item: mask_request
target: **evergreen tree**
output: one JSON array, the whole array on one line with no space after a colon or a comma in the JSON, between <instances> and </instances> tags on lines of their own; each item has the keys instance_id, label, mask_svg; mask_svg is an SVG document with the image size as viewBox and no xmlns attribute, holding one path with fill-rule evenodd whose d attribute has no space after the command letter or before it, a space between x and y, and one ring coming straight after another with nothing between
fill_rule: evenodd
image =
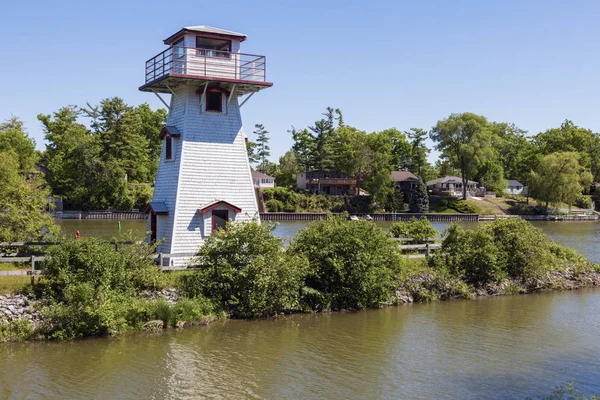
<instances>
[{"instance_id":1,"label":"evergreen tree","mask_svg":"<svg viewBox=\"0 0 600 400\"><path fill-rule=\"evenodd\" d=\"M425 213L429 212L429 197L427 192L427 188L425 184L421 178L419 178L419 182L416 189L413 192L411 197L409 206L410 212L415 213Z\"/></svg>"},{"instance_id":2,"label":"evergreen tree","mask_svg":"<svg viewBox=\"0 0 600 400\"><path fill-rule=\"evenodd\" d=\"M256 151L257 146L257 143L250 141L246 141L246 148L250 165L251 167L258 162L257 149Z\"/></svg>"},{"instance_id":3,"label":"evergreen tree","mask_svg":"<svg viewBox=\"0 0 600 400\"><path fill-rule=\"evenodd\" d=\"M334 123L334 110L328 106L327 112L322 115L327 117L315 122L314 126L309 127L309 134L313 144L311 151L309 165L319 171L330 171L334 165L334 147L336 141Z\"/></svg>"},{"instance_id":4,"label":"evergreen tree","mask_svg":"<svg viewBox=\"0 0 600 400\"><path fill-rule=\"evenodd\" d=\"M425 143L425 141L428 135L428 132L420 128L411 128L406 134L411 141L411 171L420 177L423 177L423 169L428 165L427 156L430 152Z\"/></svg>"},{"instance_id":5,"label":"evergreen tree","mask_svg":"<svg viewBox=\"0 0 600 400\"><path fill-rule=\"evenodd\" d=\"M313 149L314 144L310 135L307 129L297 130L293 126L288 132L292 134L292 138L294 142L291 150L295 153L298 164L299 171L308 171L313 167L310 163L311 156Z\"/></svg>"},{"instance_id":6,"label":"evergreen tree","mask_svg":"<svg viewBox=\"0 0 600 400\"><path fill-rule=\"evenodd\" d=\"M270 139L269 133L262 124L256 124L255 127L254 134L257 135L256 144L256 155L260 163L257 169L261 172L265 173L267 168L268 160L267 158L270 156L270 148L268 144Z\"/></svg>"}]
</instances>

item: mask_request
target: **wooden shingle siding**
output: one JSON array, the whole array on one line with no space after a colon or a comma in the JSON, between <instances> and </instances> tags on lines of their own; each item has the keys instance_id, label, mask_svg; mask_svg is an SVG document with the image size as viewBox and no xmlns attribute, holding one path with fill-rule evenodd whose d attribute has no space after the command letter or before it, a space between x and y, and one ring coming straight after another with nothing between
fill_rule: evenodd
<instances>
[{"instance_id":1,"label":"wooden shingle siding","mask_svg":"<svg viewBox=\"0 0 600 400\"><path fill-rule=\"evenodd\" d=\"M165 242L159 247L159 251L165 253L195 253L212 230L211 212L203 214L198 211L199 207L215 200L224 200L242 209L241 213L229 212L229 219L236 221L247 221L259 217L250 170L237 98L232 98L223 113L211 113L201 112L200 97L195 86L185 86L175 92L167 124L175 126L181 133L181 137L173 140L173 160L164 160L164 143L152 201L163 201L167 206L169 213L158 220L158 238L164 238ZM185 265L188 260L170 259L170 265L176 266Z\"/></svg>"}]
</instances>

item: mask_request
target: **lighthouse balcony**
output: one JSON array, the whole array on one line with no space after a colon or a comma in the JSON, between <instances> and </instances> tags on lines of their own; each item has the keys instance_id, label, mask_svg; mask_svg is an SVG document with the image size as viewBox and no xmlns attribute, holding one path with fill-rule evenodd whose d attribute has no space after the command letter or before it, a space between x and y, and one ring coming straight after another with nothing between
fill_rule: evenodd
<instances>
[{"instance_id":1,"label":"lighthouse balcony","mask_svg":"<svg viewBox=\"0 0 600 400\"><path fill-rule=\"evenodd\" d=\"M236 91L240 95L272 86L272 83L266 81L266 56L208 49L173 46L150 59L145 63L145 83L139 90L169 93L173 88L183 83L193 81L200 85L207 82L216 83L231 87L236 86Z\"/></svg>"}]
</instances>

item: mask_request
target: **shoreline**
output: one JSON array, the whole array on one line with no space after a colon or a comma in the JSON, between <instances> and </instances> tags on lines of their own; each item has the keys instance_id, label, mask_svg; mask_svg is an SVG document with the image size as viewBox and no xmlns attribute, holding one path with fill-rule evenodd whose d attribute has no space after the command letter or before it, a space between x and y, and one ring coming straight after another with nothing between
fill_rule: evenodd
<instances>
[{"instance_id":1,"label":"shoreline","mask_svg":"<svg viewBox=\"0 0 600 400\"><path fill-rule=\"evenodd\" d=\"M584 215L524 215L492 214L488 215L478 214L418 213L360 213L356 214L347 214L363 218L371 217L373 221L385 222L408 221L412 218L425 218L432 222L484 222L509 218L521 218L528 221L554 221L558 222L581 221L597 221L599 218L598 214ZM59 211L52 213L53 218L61 220L144 220L148 217L146 213L137 211L122 212L102 211ZM341 213L308 212L266 212L260 214L261 220L278 222L295 221L314 221L327 219L327 215L345 215Z\"/></svg>"},{"instance_id":2,"label":"shoreline","mask_svg":"<svg viewBox=\"0 0 600 400\"><path fill-rule=\"evenodd\" d=\"M586 271L577 275L571 270L553 271L543 280L536 281L536 286L527 286L522 283L507 279L478 290L468 286L468 292L456 290L456 286L465 283L454 278L440 279L431 273L416 274L404 282L395 292L392 297L392 302L383 304L380 308L430 302L458 300L473 300L484 297L531 294L551 291L556 292L577 290L587 288L600 288L600 272ZM0 295L0 342L47 341L56 341L52 339L43 338L40 330L44 328L45 321L40 310L41 302L30 295L18 293ZM138 329L129 331L129 333L159 333L169 329L178 329L209 324L220 319L231 319L219 313L205 315L193 321L182 321L173 326L169 326L161 320L151 320L143 322ZM176 305L180 298L175 287L150 293L146 292L139 295L140 300L162 300L172 306ZM340 310L298 311L286 312L285 315L357 311L342 309ZM107 336L108 335L93 336L74 338L79 339ZM278 317L275 315L256 319L268 319ZM235 318L242 320L249 320L253 318Z\"/></svg>"}]
</instances>

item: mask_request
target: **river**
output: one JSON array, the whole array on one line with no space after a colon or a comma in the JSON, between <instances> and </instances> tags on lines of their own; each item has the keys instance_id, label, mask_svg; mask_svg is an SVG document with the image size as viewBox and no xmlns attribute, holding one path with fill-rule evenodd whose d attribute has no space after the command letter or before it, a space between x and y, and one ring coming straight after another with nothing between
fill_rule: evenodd
<instances>
[{"instance_id":1,"label":"river","mask_svg":"<svg viewBox=\"0 0 600 400\"><path fill-rule=\"evenodd\" d=\"M0 345L0 398L165 399L219 398L318 399L517 399L547 395L554 386L575 381L581 391L600 393L600 290L587 289L571 292L558 292L409 305L360 312L286 316L276 319L252 321L222 321L203 327L167 331L157 335L138 333L112 338L95 338L62 343L38 342ZM536 223L558 242L575 247L590 259L599 262L600 222ZM288 238L301 224L280 224L275 233ZM92 221L96 224L107 222L116 225L115 221ZM87 225L79 225L83 235Z\"/></svg>"}]
</instances>

